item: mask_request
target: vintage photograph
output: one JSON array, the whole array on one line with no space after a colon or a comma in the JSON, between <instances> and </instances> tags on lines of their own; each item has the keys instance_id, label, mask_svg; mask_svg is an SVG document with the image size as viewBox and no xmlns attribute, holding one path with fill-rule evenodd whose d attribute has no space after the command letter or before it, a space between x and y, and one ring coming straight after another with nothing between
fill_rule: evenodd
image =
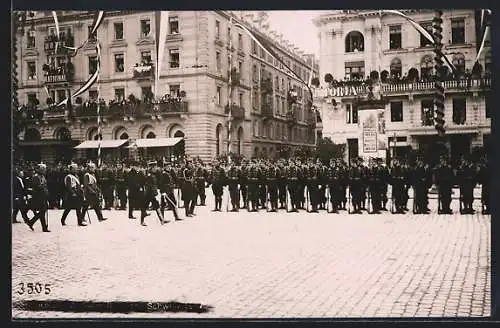
<instances>
[{"instance_id":1,"label":"vintage photograph","mask_svg":"<svg viewBox=\"0 0 500 328\"><path fill-rule=\"evenodd\" d=\"M284 11L48 11L11 11L12 95L12 319L88 318L269 318L483 318L491 316L491 234L489 153L492 149L491 128L491 9L374 10Z\"/></svg>"}]
</instances>

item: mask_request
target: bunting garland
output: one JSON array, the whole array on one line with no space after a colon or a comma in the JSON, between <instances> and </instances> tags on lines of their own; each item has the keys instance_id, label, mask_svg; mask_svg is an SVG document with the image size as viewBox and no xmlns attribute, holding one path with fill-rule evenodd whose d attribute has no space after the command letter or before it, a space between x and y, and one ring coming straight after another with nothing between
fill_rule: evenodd
<instances>
[{"instance_id":1,"label":"bunting garland","mask_svg":"<svg viewBox=\"0 0 500 328\"><path fill-rule=\"evenodd\" d=\"M481 24L482 36L481 43L477 42L478 46L480 43L479 49L475 48L477 49L477 55L475 61L475 63L477 63L484 50L486 42L487 39L490 33L491 25L491 10L487 9L483 9L482 11L481 9Z\"/></svg>"},{"instance_id":2,"label":"bunting garland","mask_svg":"<svg viewBox=\"0 0 500 328\"><path fill-rule=\"evenodd\" d=\"M381 10L382 14L392 14L397 15L404 18L421 34L430 42L434 45L435 43L434 37L423 27L410 17L397 10ZM443 58L446 63L454 73L456 72L456 68L445 54L444 53L442 58Z\"/></svg>"},{"instance_id":3,"label":"bunting garland","mask_svg":"<svg viewBox=\"0 0 500 328\"><path fill-rule=\"evenodd\" d=\"M154 96L158 98L159 82L162 65L163 61L167 31L167 27L168 21L169 11L157 11L155 14L155 31L156 53L156 66L154 90Z\"/></svg>"},{"instance_id":4,"label":"bunting garland","mask_svg":"<svg viewBox=\"0 0 500 328\"><path fill-rule=\"evenodd\" d=\"M229 47L228 54L229 58L228 91L228 140L227 149L228 163L231 163L230 150L231 152L231 143L232 113L231 114L232 109L231 105L232 95L232 40L231 29L233 20L231 16L229 23L229 32L228 36L229 40Z\"/></svg>"},{"instance_id":5,"label":"bunting garland","mask_svg":"<svg viewBox=\"0 0 500 328\"><path fill-rule=\"evenodd\" d=\"M57 15L56 11L52 11L52 15L54 20L56 32L56 41L57 39L55 46L55 53L57 53L59 43L60 31Z\"/></svg>"}]
</instances>

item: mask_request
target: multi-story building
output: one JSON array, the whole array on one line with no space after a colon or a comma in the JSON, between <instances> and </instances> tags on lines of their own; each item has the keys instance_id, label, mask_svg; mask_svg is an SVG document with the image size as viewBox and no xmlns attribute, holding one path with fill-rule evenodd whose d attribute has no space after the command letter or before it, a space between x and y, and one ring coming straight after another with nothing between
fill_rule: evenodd
<instances>
[{"instance_id":1,"label":"multi-story building","mask_svg":"<svg viewBox=\"0 0 500 328\"><path fill-rule=\"evenodd\" d=\"M365 79L371 77L374 93L382 96L384 100L371 107L379 110L379 151L369 156L392 155L403 156L412 149L429 155L436 152L436 142L439 138L433 122L434 113L433 96L434 55L432 44L401 16L386 14L381 15L380 11L357 10L353 11L337 11L317 17L315 21L320 36L320 65L321 87L316 90L317 102L322 103L323 135L331 137L334 142L347 144L349 159L362 154L362 127L358 118L359 111L371 106L365 102L359 107L369 92ZM455 76L449 75L445 83L445 134L444 143L450 156L454 159L488 143L491 131L490 79L491 65L491 50L488 41L486 49L473 70L477 54L476 38L482 38L476 27L476 15L473 9L443 10L443 51L459 72ZM432 33L433 10L404 10L404 12ZM332 83L323 83L324 77L329 81L336 80Z\"/></svg>"},{"instance_id":2,"label":"multi-story building","mask_svg":"<svg viewBox=\"0 0 500 328\"><path fill-rule=\"evenodd\" d=\"M185 152L188 156L198 156L205 160L230 152L247 156L276 156L283 145L295 147L314 147L317 128L305 108L304 86L278 63L263 54L244 31L230 26L230 18L247 26L255 33L259 33L274 44L280 55L285 57L296 72L307 81L311 70L311 60L295 49L271 36L253 23L242 20L232 13L223 11L192 11L168 12L168 29L159 81L155 96L155 12L117 11L106 12L105 17L95 36L90 34L93 12L59 11L60 41L56 48L54 20L50 12L37 12L25 22L25 29L18 29L18 51L19 103L24 103L23 114L24 131L20 134L20 151L17 155L26 159L51 161L74 156L95 156L95 150L74 150L75 146L85 141L98 140L97 115L97 102L101 117L102 156L127 156L131 154L160 155ZM96 41L101 45L101 67L98 81L85 93L73 100L71 106L60 108L49 106L71 96L96 71ZM295 87L299 96L298 103L289 105L286 101L286 93ZM87 40L87 44L74 56L64 46L80 46ZM151 100L161 98L161 103L155 106ZM229 125L231 129L230 143L228 136ZM158 139L145 143L143 139Z\"/></svg>"}]
</instances>

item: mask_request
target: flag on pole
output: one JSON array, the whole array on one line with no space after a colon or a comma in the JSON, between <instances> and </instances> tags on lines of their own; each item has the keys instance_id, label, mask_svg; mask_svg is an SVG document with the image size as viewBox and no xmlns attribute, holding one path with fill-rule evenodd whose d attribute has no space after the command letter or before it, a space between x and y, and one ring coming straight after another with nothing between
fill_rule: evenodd
<instances>
[{"instance_id":1,"label":"flag on pole","mask_svg":"<svg viewBox=\"0 0 500 328\"><path fill-rule=\"evenodd\" d=\"M52 15L54 20L56 32L56 37L55 52L57 55L58 45L59 45L60 29L58 20L56 11L52 11Z\"/></svg>"},{"instance_id":2,"label":"flag on pole","mask_svg":"<svg viewBox=\"0 0 500 328\"><path fill-rule=\"evenodd\" d=\"M480 28L482 37L481 38L476 40L476 47L477 53L475 61L475 63L479 61L479 59L483 52L486 44L486 40L488 39L489 35L491 32L491 10L487 9L483 9L482 11L481 9L481 22Z\"/></svg>"},{"instance_id":3,"label":"flag on pole","mask_svg":"<svg viewBox=\"0 0 500 328\"><path fill-rule=\"evenodd\" d=\"M228 163L231 163L230 153L231 147L231 137L232 119L232 115L231 111L232 111L231 105L232 93L232 37L231 33L232 21L232 17L230 17L229 26L229 32L228 36L229 40L229 47L228 54L229 58L228 91L228 140L227 149Z\"/></svg>"},{"instance_id":4,"label":"flag on pole","mask_svg":"<svg viewBox=\"0 0 500 328\"><path fill-rule=\"evenodd\" d=\"M154 90L154 97L159 98L158 92L159 88L159 82L161 70L162 67L165 48L165 45L168 27L168 21L169 11L157 11L155 14L155 31L156 53L156 66Z\"/></svg>"}]
</instances>

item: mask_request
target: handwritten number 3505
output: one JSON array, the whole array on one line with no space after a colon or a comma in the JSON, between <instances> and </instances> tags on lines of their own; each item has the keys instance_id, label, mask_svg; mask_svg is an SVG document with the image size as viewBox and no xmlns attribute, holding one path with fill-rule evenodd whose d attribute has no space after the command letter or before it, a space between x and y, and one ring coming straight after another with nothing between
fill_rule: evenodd
<instances>
[{"instance_id":1,"label":"handwritten number 3505","mask_svg":"<svg viewBox=\"0 0 500 328\"><path fill-rule=\"evenodd\" d=\"M31 294L40 294L43 292L47 295L51 293L51 286L50 284L32 283L26 283L28 284L23 283L19 283L17 293L21 295L26 294L24 293Z\"/></svg>"}]
</instances>

